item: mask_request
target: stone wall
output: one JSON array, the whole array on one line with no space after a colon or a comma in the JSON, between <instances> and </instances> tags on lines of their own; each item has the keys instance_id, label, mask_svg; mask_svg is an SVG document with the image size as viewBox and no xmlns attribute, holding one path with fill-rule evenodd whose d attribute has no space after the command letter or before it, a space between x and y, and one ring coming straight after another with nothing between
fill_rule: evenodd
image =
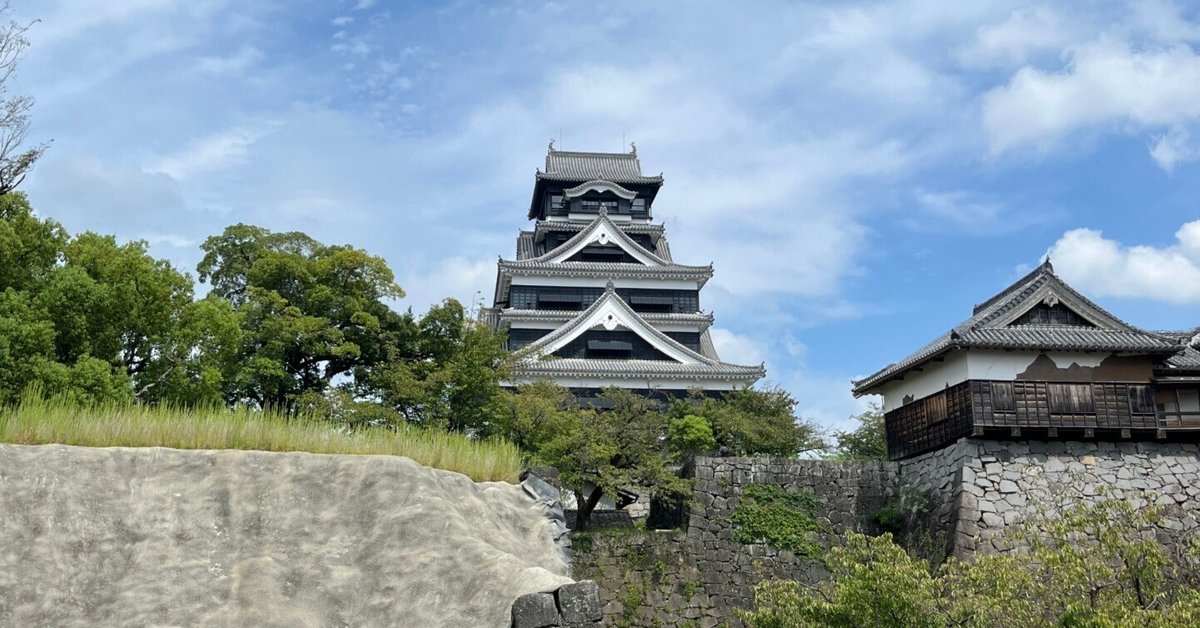
<instances>
[{"instance_id":1,"label":"stone wall","mask_svg":"<svg viewBox=\"0 0 1200 628\"><path fill-rule=\"evenodd\" d=\"M1099 442L1009 442L983 441L976 444L980 454L966 460L960 471L962 499L958 515L955 554L966 555L974 551L1003 552L1014 549L1005 529L1042 510L1051 513L1074 504L1114 498L1129 500L1136 506L1153 504L1162 508L1163 518L1159 526L1159 540L1170 546L1200 534L1200 446L1195 443Z\"/></svg>"},{"instance_id":2,"label":"stone wall","mask_svg":"<svg viewBox=\"0 0 1200 628\"><path fill-rule=\"evenodd\" d=\"M525 594L515 600L511 609L511 628L595 628L603 625L603 620L599 590L595 582L585 580L564 585L555 589Z\"/></svg>"},{"instance_id":3,"label":"stone wall","mask_svg":"<svg viewBox=\"0 0 1200 628\"><path fill-rule=\"evenodd\" d=\"M871 514L884 506L896 482L896 465L889 463L849 463L825 461L752 458L699 458L696 464L696 481L687 533L689 548L703 580L706 592L724 619L733 619L733 608L747 608L752 605L754 584L766 578L786 578L814 582L828 575L819 562L761 544L744 544L733 540L730 519L745 487L751 484L775 484L789 491L810 490L820 503L818 521L834 534L821 539L828 546L849 530L874 530Z\"/></svg>"},{"instance_id":4,"label":"stone wall","mask_svg":"<svg viewBox=\"0 0 1200 628\"><path fill-rule=\"evenodd\" d=\"M898 473L897 492L918 503L907 503L912 509L905 515L909 518L898 539L910 552L927 558L936 565L950 555L962 558L960 548L971 547L965 538L970 529L960 529L961 513L965 506L963 500L963 469L979 464L981 446L978 441L962 439L947 447L896 463Z\"/></svg>"},{"instance_id":5,"label":"stone wall","mask_svg":"<svg viewBox=\"0 0 1200 628\"><path fill-rule=\"evenodd\" d=\"M753 585L766 578L791 578L813 583L828 576L819 562L763 545L734 542L731 518L745 487L751 484L774 484L788 491L810 490L821 503L818 518L833 533L822 538L826 547L850 530L873 533L881 531L872 516L884 508L902 508L910 515L898 540L911 551L936 563L950 555L967 560L976 552L1001 552L1014 550L1008 529L1037 512L1112 497L1161 506L1165 512L1158 538L1169 544L1200 535L1200 446L1194 443L993 441L964 438L942 449L899 462L855 463L747 458L702 458L697 461L693 502L686 534L663 536L651 546L627 533L594 545L576 559L576 576L597 579L606 603L605 618L617 626L686 626L699 613L700 625L736 624L734 609L753 606ZM620 601L635 592L656 590L655 605L642 606L628 618ZM698 600L671 598L681 582L690 583L694 573L704 588ZM637 563L638 555L661 555L668 578L652 579L653 587L644 587L659 560Z\"/></svg>"},{"instance_id":6,"label":"stone wall","mask_svg":"<svg viewBox=\"0 0 1200 628\"><path fill-rule=\"evenodd\" d=\"M574 533L577 556L572 566L572 576L579 579L593 579L600 585L600 596L604 601L603 614L606 625L619 628L626 626L660 626L664 628L710 628L721 623L721 615L706 592L699 569L688 545L686 535L678 531L648 531L621 530Z\"/></svg>"}]
</instances>

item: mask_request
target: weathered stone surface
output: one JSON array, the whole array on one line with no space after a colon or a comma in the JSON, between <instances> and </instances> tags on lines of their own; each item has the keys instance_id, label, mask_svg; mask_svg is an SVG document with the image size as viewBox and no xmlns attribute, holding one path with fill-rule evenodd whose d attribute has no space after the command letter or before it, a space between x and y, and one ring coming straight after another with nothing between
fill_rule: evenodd
<instances>
[{"instance_id":1,"label":"weathered stone surface","mask_svg":"<svg viewBox=\"0 0 1200 628\"><path fill-rule=\"evenodd\" d=\"M556 606L553 593L545 592L540 592L522 595L514 601L511 610L511 628L543 628L561 625L559 612Z\"/></svg>"},{"instance_id":2,"label":"weathered stone surface","mask_svg":"<svg viewBox=\"0 0 1200 628\"><path fill-rule=\"evenodd\" d=\"M323 455L245 451L185 451L157 448L97 448L0 445L0 626L509 626L511 603L521 595L569 582L566 569L550 537L544 509L515 485L500 483L477 484L458 474L430 469L401 457Z\"/></svg>"},{"instance_id":3,"label":"weathered stone surface","mask_svg":"<svg viewBox=\"0 0 1200 628\"><path fill-rule=\"evenodd\" d=\"M584 580L571 584L565 585L558 589L557 594L558 605L564 622L570 624L582 624L601 620L603 616L599 587L596 582L589 580Z\"/></svg>"}]
</instances>

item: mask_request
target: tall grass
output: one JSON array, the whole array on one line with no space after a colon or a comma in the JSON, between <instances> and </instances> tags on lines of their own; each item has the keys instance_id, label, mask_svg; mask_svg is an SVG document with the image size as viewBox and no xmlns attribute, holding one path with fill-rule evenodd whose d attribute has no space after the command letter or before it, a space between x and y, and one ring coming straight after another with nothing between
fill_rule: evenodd
<instances>
[{"instance_id":1,"label":"tall grass","mask_svg":"<svg viewBox=\"0 0 1200 628\"><path fill-rule=\"evenodd\" d=\"M477 481L516 481L522 464L519 448L503 440L476 440L457 433L412 427L390 428L376 427L348 430L323 421L248 409L187 409L127 404L82 405L64 397L46 399L37 393L26 394L16 406L0 409L0 442L33 445L53 443L95 447L166 447L182 449L227 449L344 454L376 454L406 456L426 466L460 472Z\"/></svg>"}]
</instances>

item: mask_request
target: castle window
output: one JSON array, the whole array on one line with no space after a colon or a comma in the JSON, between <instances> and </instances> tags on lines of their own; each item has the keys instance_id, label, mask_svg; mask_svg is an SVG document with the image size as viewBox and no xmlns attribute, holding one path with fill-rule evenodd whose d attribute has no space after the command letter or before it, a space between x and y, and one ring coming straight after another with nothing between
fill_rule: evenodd
<instances>
[{"instance_id":1,"label":"castle window","mask_svg":"<svg viewBox=\"0 0 1200 628\"><path fill-rule=\"evenodd\" d=\"M615 200L581 200L581 210L588 213L598 213L602 208L611 213L616 213L618 209L618 202Z\"/></svg>"},{"instance_id":2,"label":"castle window","mask_svg":"<svg viewBox=\"0 0 1200 628\"><path fill-rule=\"evenodd\" d=\"M1128 387L1128 394L1131 413L1138 414L1150 414L1155 412L1155 407L1153 394L1151 388L1145 385L1132 385Z\"/></svg>"},{"instance_id":3,"label":"castle window","mask_svg":"<svg viewBox=\"0 0 1200 628\"><path fill-rule=\"evenodd\" d=\"M945 420L948 416L946 394L942 392L926 398L924 404L925 408L926 420L929 423L934 423Z\"/></svg>"},{"instance_id":4,"label":"castle window","mask_svg":"<svg viewBox=\"0 0 1200 628\"><path fill-rule=\"evenodd\" d=\"M1049 411L1056 414L1090 414L1095 412L1091 384L1047 384Z\"/></svg>"},{"instance_id":5,"label":"castle window","mask_svg":"<svg viewBox=\"0 0 1200 628\"><path fill-rule=\"evenodd\" d=\"M1011 412L1015 411L1015 406L1014 387L1012 382L991 382L991 398L993 411L1002 412Z\"/></svg>"},{"instance_id":6,"label":"castle window","mask_svg":"<svg viewBox=\"0 0 1200 628\"><path fill-rule=\"evenodd\" d=\"M631 342L616 340L589 340L587 343L587 357L592 358L627 359L632 357L633 348Z\"/></svg>"}]
</instances>

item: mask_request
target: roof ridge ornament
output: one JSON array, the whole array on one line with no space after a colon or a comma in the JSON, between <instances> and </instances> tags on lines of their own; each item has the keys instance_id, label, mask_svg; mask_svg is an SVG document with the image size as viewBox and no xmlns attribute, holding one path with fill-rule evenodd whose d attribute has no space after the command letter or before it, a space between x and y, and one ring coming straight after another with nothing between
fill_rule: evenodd
<instances>
[{"instance_id":1,"label":"roof ridge ornament","mask_svg":"<svg viewBox=\"0 0 1200 628\"><path fill-rule=\"evenodd\" d=\"M636 142L630 142L631 151L631 155L636 157L637 155L637 151Z\"/></svg>"},{"instance_id":2,"label":"roof ridge ornament","mask_svg":"<svg viewBox=\"0 0 1200 628\"><path fill-rule=\"evenodd\" d=\"M1047 255L1041 267L1052 274L1054 273L1054 268L1051 262L1051 257L1047 253Z\"/></svg>"},{"instance_id":3,"label":"roof ridge ornament","mask_svg":"<svg viewBox=\"0 0 1200 628\"><path fill-rule=\"evenodd\" d=\"M555 142L554 138L549 139L548 150L549 152L553 152L556 150L554 146Z\"/></svg>"}]
</instances>

